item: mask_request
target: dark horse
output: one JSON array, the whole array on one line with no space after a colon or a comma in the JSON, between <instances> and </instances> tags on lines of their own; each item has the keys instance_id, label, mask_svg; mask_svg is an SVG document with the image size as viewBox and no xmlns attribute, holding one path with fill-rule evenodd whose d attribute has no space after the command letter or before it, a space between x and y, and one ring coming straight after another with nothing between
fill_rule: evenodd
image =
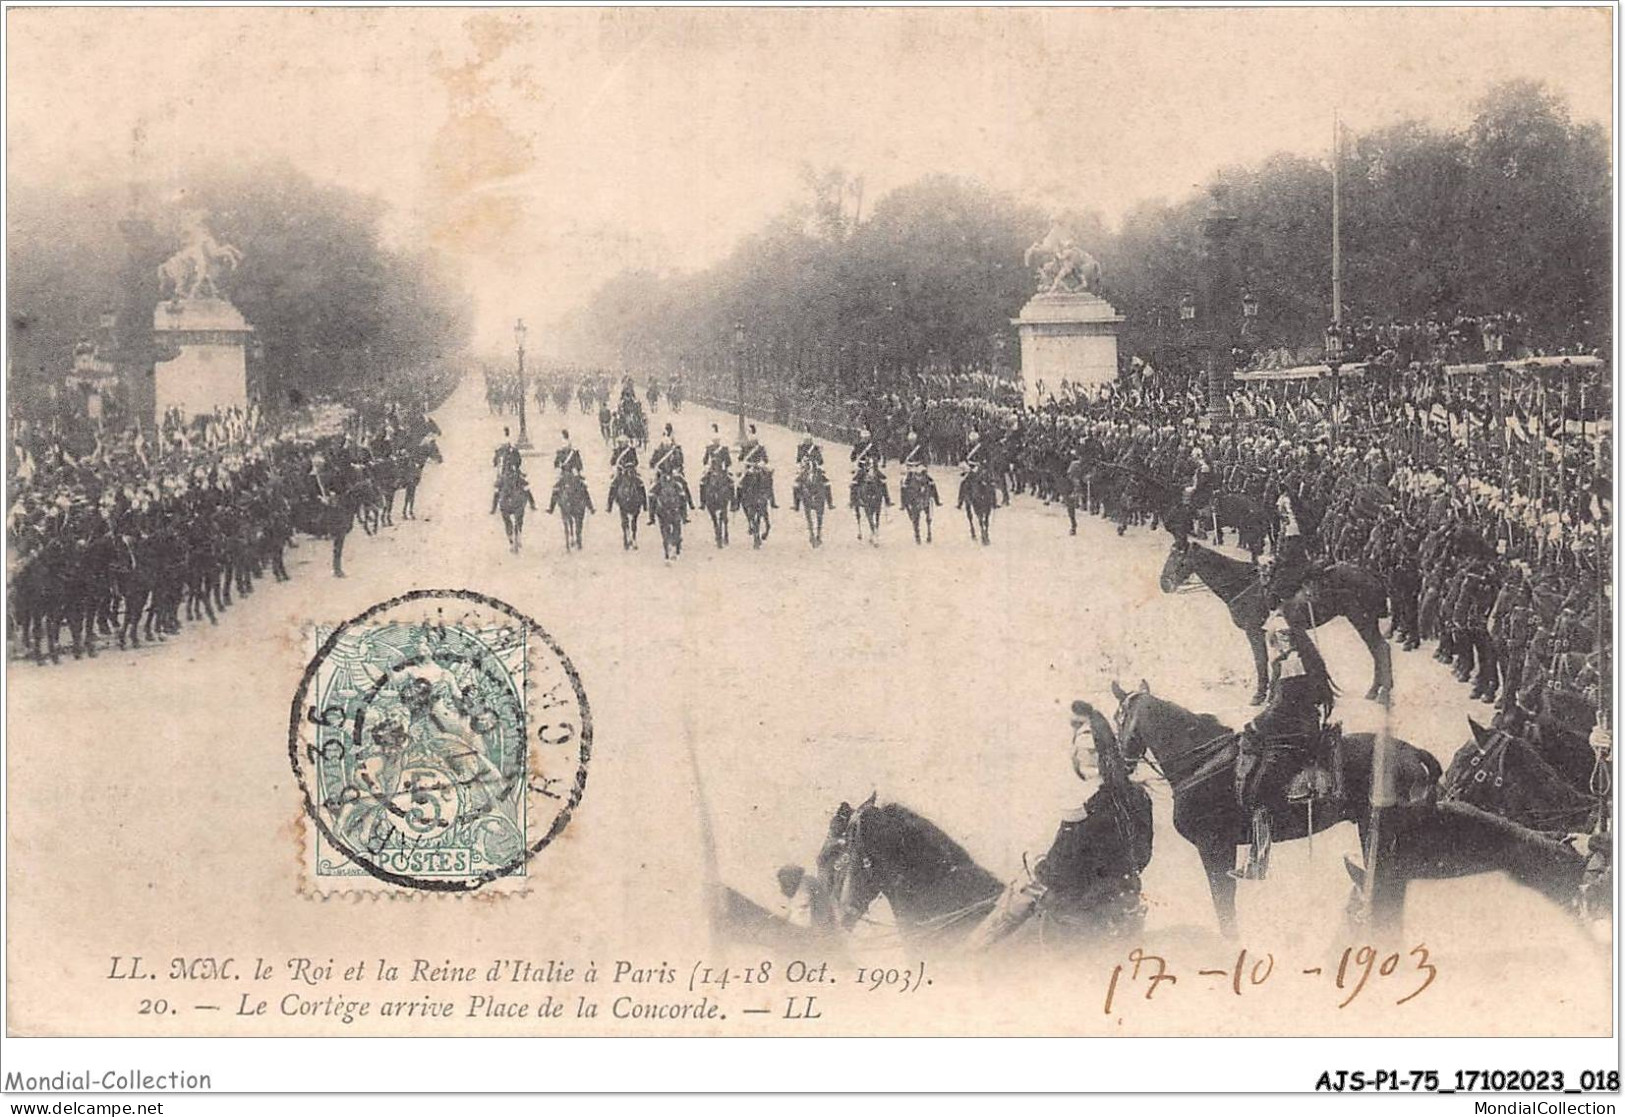
<instances>
[{"instance_id":1,"label":"dark horse","mask_svg":"<svg viewBox=\"0 0 1625 1117\"><path fill-rule=\"evenodd\" d=\"M716 547L721 548L729 544L729 522L730 512L735 500L735 488L733 480L719 457L714 457L702 477L700 487L700 504L710 517L713 525Z\"/></svg>"},{"instance_id":2,"label":"dark horse","mask_svg":"<svg viewBox=\"0 0 1625 1117\"><path fill-rule=\"evenodd\" d=\"M636 549L639 520L647 505L647 491L635 468L622 468L617 470L611 484L606 505L607 513L619 509L623 536L623 549Z\"/></svg>"},{"instance_id":3,"label":"dark horse","mask_svg":"<svg viewBox=\"0 0 1625 1117\"><path fill-rule=\"evenodd\" d=\"M517 554L521 550L523 525L527 508L534 509L536 504L528 486L516 470L505 470L499 478L496 497L496 504L501 516L511 553Z\"/></svg>"},{"instance_id":4,"label":"dark horse","mask_svg":"<svg viewBox=\"0 0 1625 1117\"><path fill-rule=\"evenodd\" d=\"M402 519L415 519L415 498L427 462L443 463L443 457L435 439L427 436L420 445L404 452L400 481L403 489Z\"/></svg>"},{"instance_id":5,"label":"dark horse","mask_svg":"<svg viewBox=\"0 0 1625 1117\"><path fill-rule=\"evenodd\" d=\"M339 579L345 577L342 562L344 544L355 523L362 496L354 486L327 499L310 499L293 505L293 524L299 530L316 537L332 540L332 574Z\"/></svg>"},{"instance_id":6,"label":"dark horse","mask_svg":"<svg viewBox=\"0 0 1625 1117\"><path fill-rule=\"evenodd\" d=\"M571 471L564 474L555 488L548 510L550 515L557 508L562 521L567 551L581 549L585 515L594 509L585 483L578 473Z\"/></svg>"},{"instance_id":7,"label":"dark horse","mask_svg":"<svg viewBox=\"0 0 1625 1117\"><path fill-rule=\"evenodd\" d=\"M1214 530L1214 541L1222 545L1226 528L1236 530L1240 547L1248 552L1256 562L1273 533L1275 522L1274 511L1248 495L1225 491L1213 492L1207 504L1197 511L1198 521L1210 524Z\"/></svg>"},{"instance_id":8,"label":"dark horse","mask_svg":"<svg viewBox=\"0 0 1625 1117\"><path fill-rule=\"evenodd\" d=\"M1379 620L1387 615L1386 589L1380 580L1351 564L1340 563L1310 580L1299 594L1282 606L1282 614L1293 627L1308 630L1341 616L1347 617L1371 653L1374 665L1373 681L1365 697L1373 700L1393 686L1390 650L1380 630ZM1264 585L1257 566L1225 556L1192 541L1175 541L1161 574L1159 582L1164 593L1176 593L1194 576L1225 602L1233 623L1246 634L1253 654L1258 679L1253 704L1263 702L1268 686L1268 667L1263 625L1270 613L1265 604Z\"/></svg>"},{"instance_id":9,"label":"dark horse","mask_svg":"<svg viewBox=\"0 0 1625 1117\"><path fill-rule=\"evenodd\" d=\"M901 499L903 507L910 519L917 544L921 543L920 530L922 515L925 523L925 542L932 542L932 488L926 474L911 472L904 477L901 488Z\"/></svg>"},{"instance_id":10,"label":"dark horse","mask_svg":"<svg viewBox=\"0 0 1625 1117\"><path fill-rule=\"evenodd\" d=\"M985 469L973 470L966 475L961 489L959 505L964 509L973 542L977 537L979 527L981 544L989 544L989 521L997 499L997 490L995 482Z\"/></svg>"},{"instance_id":11,"label":"dark horse","mask_svg":"<svg viewBox=\"0 0 1625 1117\"><path fill-rule=\"evenodd\" d=\"M886 897L902 938L911 944L961 942L990 912L1004 889L1000 880L977 864L963 848L932 823L898 803L878 805L873 794L855 809L844 801L834 813L816 864L819 880L843 930L855 926L878 896Z\"/></svg>"},{"instance_id":12,"label":"dark horse","mask_svg":"<svg viewBox=\"0 0 1625 1117\"><path fill-rule=\"evenodd\" d=\"M886 487L877 470L870 466L863 470L857 481L853 507L858 528L858 539L862 541L864 523L867 518L871 545L878 545L878 536L881 508L886 498Z\"/></svg>"},{"instance_id":13,"label":"dark horse","mask_svg":"<svg viewBox=\"0 0 1625 1117\"><path fill-rule=\"evenodd\" d=\"M744 512L752 539L753 547L759 548L770 534L771 524L769 511L771 494L770 477L765 470L748 468L740 478L735 499L735 506Z\"/></svg>"},{"instance_id":14,"label":"dark horse","mask_svg":"<svg viewBox=\"0 0 1625 1117\"><path fill-rule=\"evenodd\" d=\"M658 522L661 534L664 557L668 560L681 553L683 518L686 502L681 484L673 474L663 474L655 480L650 503L650 518L652 522Z\"/></svg>"},{"instance_id":15,"label":"dark horse","mask_svg":"<svg viewBox=\"0 0 1625 1117\"><path fill-rule=\"evenodd\" d=\"M1123 758L1131 765L1149 753L1172 788L1175 828L1200 853L1221 931L1227 935L1235 935L1235 880L1231 875L1238 847L1251 842L1250 818L1237 800L1233 773L1238 750L1234 732L1211 715L1197 714L1152 694L1144 681L1136 691L1127 693L1114 681L1111 690L1117 699L1116 732ZM1274 817L1272 840L1292 842L1346 820L1358 822L1364 839L1369 813L1371 764L1376 738L1373 734L1344 735L1337 751L1342 772L1333 776L1342 794L1298 804L1283 799L1267 804ZM1431 808L1441 773L1439 762L1430 754L1396 739L1393 746L1397 816L1416 808Z\"/></svg>"},{"instance_id":16,"label":"dark horse","mask_svg":"<svg viewBox=\"0 0 1625 1117\"><path fill-rule=\"evenodd\" d=\"M828 504L827 482L822 473L803 469L795 482L793 507L804 510L808 528L810 546L821 546L824 514Z\"/></svg>"},{"instance_id":17,"label":"dark horse","mask_svg":"<svg viewBox=\"0 0 1625 1117\"><path fill-rule=\"evenodd\" d=\"M1533 740L1524 738L1499 722L1488 729L1469 719L1473 738L1458 750L1446 771L1442 787L1443 800L1468 804L1535 831L1563 835L1586 832L1593 824L1600 794L1590 791L1596 760L1584 737L1565 734L1550 725L1542 726Z\"/></svg>"}]
</instances>

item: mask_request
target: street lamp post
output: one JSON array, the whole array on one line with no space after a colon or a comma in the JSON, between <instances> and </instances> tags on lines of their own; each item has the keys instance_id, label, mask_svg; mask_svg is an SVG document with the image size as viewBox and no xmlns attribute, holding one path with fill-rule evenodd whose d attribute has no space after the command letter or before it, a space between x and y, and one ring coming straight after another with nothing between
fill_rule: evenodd
<instances>
[{"instance_id":1,"label":"street lamp post","mask_svg":"<svg viewBox=\"0 0 1625 1117\"><path fill-rule=\"evenodd\" d=\"M745 327L742 321L736 321L734 329L734 346L736 377L736 389L738 413L738 432L740 443L744 442L746 435L745 381L744 376Z\"/></svg>"},{"instance_id":2,"label":"street lamp post","mask_svg":"<svg viewBox=\"0 0 1625 1117\"><path fill-rule=\"evenodd\" d=\"M531 445L528 437L527 420L527 388L524 363L525 351L524 345L527 331L522 319L517 319L514 331L517 351L517 371L519 386L519 436L516 447L521 450L530 449Z\"/></svg>"}]
</instances>

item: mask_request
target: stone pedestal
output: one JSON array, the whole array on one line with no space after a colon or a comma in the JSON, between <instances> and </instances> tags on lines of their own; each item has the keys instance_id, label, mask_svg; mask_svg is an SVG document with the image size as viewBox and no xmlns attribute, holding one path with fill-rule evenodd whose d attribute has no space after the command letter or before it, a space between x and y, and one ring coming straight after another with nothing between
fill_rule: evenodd
<instances>
[{"instance_id":1,"label":"stone pedestal","mask_svg":"<svg viewBox=\"0 0 1625 1117\"><path fill-rule=\"evenodd\" d=\"M1017 327L1021 342L1021 366L1025 400L1032 405L1045 393L1058 395L1062 379L1086 388L1111 382L1118 376L1117 331L1125 320L1110 304L1096 294L1086 293L1044 294L1033 297L1011 323Z\"/></svg>"},{"instance_id":2,"label":"stone pedestal","mask_svg":"<svg viewBox=\"0 0 1625 1117\"><path fill-rule=\"evenodd\" d=\"M154 373L156 419L159 423L170 408L179 407L185 416L212 413L215 408L247 407L247 348L253 331L236 307L220 298L183 298L160 303L154 313L155 340L160 353L174 355L156 362Z\"/></svg>"}]
</instances>

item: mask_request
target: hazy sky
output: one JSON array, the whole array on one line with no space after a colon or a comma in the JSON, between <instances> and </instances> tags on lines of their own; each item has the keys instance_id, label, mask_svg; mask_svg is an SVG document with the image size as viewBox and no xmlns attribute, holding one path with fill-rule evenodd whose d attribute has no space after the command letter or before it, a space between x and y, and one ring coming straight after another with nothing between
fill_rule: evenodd
<instances>
[{"instance_id":1,"label":"hazy sky","mask_svg":"<svg viewBox=\"0 0 1625 1117\"><path fill-rule=\"evenodd\" d=\"M163 177L197 162L285 156L317 176L381 196L391 204L391 235L428 240L456 255L480 301L481 335L498 341L516 314L543 323L624 266L693 267L713 261L797 195L800 165L837 165L867 178L866 208L880 193L933 171L970 175L1053 208L1096 208L1115 218L1140 199L1182 195L1222 164L1252 161L1278 150L1320 155L1328 147L1333 106L1356 131L1411 117L1457 125L1491 82L1515 76L1541 77L1566 96L1577 119L1610 121L1612 22L1608 9L1180 9L732 10L729 9L13 10L8 13L9 174L28 179Z\"/></svg>"}]
</instances>

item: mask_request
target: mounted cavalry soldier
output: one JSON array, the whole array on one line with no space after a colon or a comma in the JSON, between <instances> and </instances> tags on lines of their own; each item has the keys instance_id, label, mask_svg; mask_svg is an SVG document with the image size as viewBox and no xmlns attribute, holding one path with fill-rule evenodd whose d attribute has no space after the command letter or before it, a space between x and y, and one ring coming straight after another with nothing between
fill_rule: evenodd
<instances>
[{"instance_id":1,"label":"mounted cavalry soldier","mask_svg":"<svg viewBox=\"0 0 1625 1117\"><path fill-rule=\"evenodd\" d=\"M907 435L906 446L901 463L909 478L917 479L913 483L923 484L930 500L937 506L941 506L941 500L934 482L927 469L928 463L928 455L924 446L920 442L917 432L911 429Z\"/></svg>"},{"instance_id":2,"label":"mounted cavalry soldier","mask_svg":"<svg viewBox=\"0 0 1625 1117\"><path fill-rule=\"evenodd\" d=\"M1153 815L1150 797L1141 785L1134 782L1107 720L1081 700L1072 705L1071 767L1076 777L1093 790L1082 804L1064 812L1049 849L1024 878L1013 881L995 903L992 913L969 934L969 949L986 949L1009 937L1037 912L1047 921L1046 934L1082 943L1137 934L1144 924L1140 874L1152 859Z\"/></svg>"},{"instance_id":3,"label":"mounted cavalry soldier","mask_svg":"<svg viewBox=\"0 0 1625 1117\"><path fill-rule=\"evenodd\" d=\"M1270 804L1282 800L1288 784L1317 756L1327 718L1335 705L1335 690L1322 657L1305 630L1292 627L1279 617L1271 617L1265 631L1273 653L1266 706L1239 734L1235 779L1237 801L1252 822L1252 844L1246 867L1237 875L1238 879L1258 880L1265 879L1271 828Z\"/></svg>"},{"instance_id":4,"label":"mounted cavalry soldier","mask_svg":"<svg viewBox=\"0 0 1625 1117\"><path fill-rule=\"evenodd\" d=\"M822 486L827 506L834 507L831 487L824 470L824 459L822 449L814 440L811 434L806 434L798 446L796 453L796 462L800 479ZM799 486L793 493L793 511L800 511L800 491Z\"/></svg>"},{"instance_id":5,"label":"mounted cavalry soldier","mask_svg":"<svg viewBox=\"0 0 1625 1117\"><path fill-rule=\"evenodd\" d=\"M580 452L571 442L568 430L561 430L563 445L556 451L553 466L561 474L568 473L581 474L583 470L583 464Z\"/></svg>"},{"instance_id":6,"label":"mounted cavalry soldier","mask_svg":"<svg viewBox=\"0 0 1625 1117\"><path fill-rule=\"evenodd\" d=\"M850 507L858 507L857 496L858 485L866 472L871 471L882 484L882 490L887 506L892 503L888 491L884 488L885 476L880 467L882 452L868 429L863 429L849 456L853 467L853 475L849 490Z\"/></svg>"},{"instance_id":7,"label":"mounted cavalry soldier","mask_svg":"<svg viewBox=\"0 0 1625 1117\"><path fill-rule=\"evenodd\" d=\"M1302 517L1296 500L1288 489L1283 489L1277 497L1275 504L1279 525L1278 548L1269 576L1265 597L1266 607L1273 610L1291 598L1301 587L1310 570L1309 542L1302 524Z\"/></svg>"},{"instance_id":8,"label":"mounted cavalry soldier","mask_svg":"<svg viewBox=\"0 0 1625 1117\"><path fill-rule=\"evenodd\" d=\"M499 475L507 471L520 469L521 461L520 452L511 440L511 433L509 428L505 427L503 431L504 441L494 452L492 462L493 468L497 470Z\"/></svg>"},{"instance_id":9,"label":"mounted cavalry soldier","mask_svg":"<svg viewBox=\"0 0 1625 1117\"><path fill-rule=\"evenodd\" d=\"M978 431L971 429L967 436L968 447L961 462L962 477L956 507L965 507L967 502L967 491L974 477L979 476L986 463L986 451L981 441Z\"/></svg>"},{"instance_id":10,"label":"mounted cavalry soldier","mask_svg":"<svg viewBox=\"0 0 1625 1117\"><path fill-rule=\"evenodd\" d=\"M804 436L796 451L796 463L798 467L803 467L810 460L821 471L825 465L822 450L810 433Z\"/></svg>"},{"instance_id":11,"label":"mounted cavalry soldier","mask_svg":"<svg viewBox=\"0 0 1625 1117\"><path fill-rule=\"evenodd\" d=\"M759 473L766 476L769 507L778 508L774 491L772 470L768 468L768 454L766 448L757 437L756 427L752 423L748 429L748 436L740 446L740 464L747 473Z\"/></svg>"},{"instance_id":12,"label":"mounted cavalry soldier","mask_svg":"<svg viewBox=\"0 0 1625 1117\"><path fill-rule=\"evenodd\" d=\"M638 457L636 451L630 444L627 436L623 433L616 436L614 449L611 455L610 463L612 475L623 470L636 471L638 464Z\"/></svg>"},{"instance_id":13,"label":"mounted cavalry soldier","mask_svg":"<svg viewBox=\"0 0 1625 1117\"><path fill-rule=\"evenodd\" d=\"M684 472L684 456L681 447L675 443L672 425L668 422L664 427L661 441L650 454L650 467L657 477L673 477L679 485L683 494L687 510L696 507ZM686 509L682 520L689 522Z\"/></svg>"}]
</instances>

